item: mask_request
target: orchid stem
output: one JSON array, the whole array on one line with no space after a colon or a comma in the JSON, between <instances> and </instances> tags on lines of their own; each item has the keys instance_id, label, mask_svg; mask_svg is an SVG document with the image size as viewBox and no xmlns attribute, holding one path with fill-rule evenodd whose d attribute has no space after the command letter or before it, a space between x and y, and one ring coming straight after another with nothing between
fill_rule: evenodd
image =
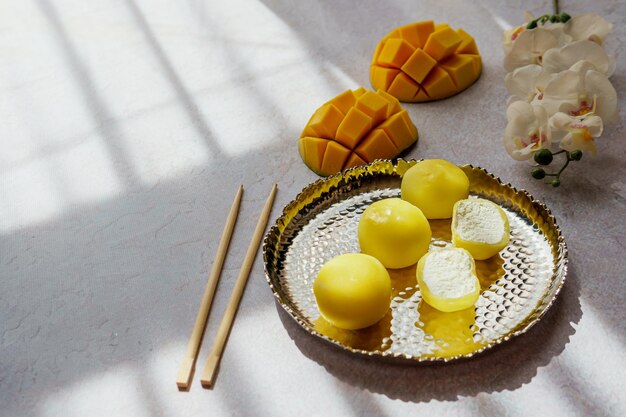
<instances>
[{"instance_id":1,"label":"orchid stem","mask_svg":"<svg viewBox=\"0 0 626 417\"><path fill-rule=\"evenodd\" d=\"M558 0L553 0L554 15L559 14L559 5Z\"/></svg>"},{"instance_id":2,"label":"orchid stem","mask_svg":"<svg viewBox=\"0 0 626 417\"><path fill-rule=\"evenodd\" d=\"M559 178L561 174L566 168L572 160L568 153L567 158L567 159L565 163L561 169L560 169L556 175L557 178Z\"/></svg>"}]
</instances>

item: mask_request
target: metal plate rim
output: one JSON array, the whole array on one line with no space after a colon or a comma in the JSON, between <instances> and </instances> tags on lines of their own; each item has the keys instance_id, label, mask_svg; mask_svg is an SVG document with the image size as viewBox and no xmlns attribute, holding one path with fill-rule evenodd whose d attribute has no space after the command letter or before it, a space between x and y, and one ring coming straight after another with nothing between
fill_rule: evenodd
<instances>
[{"instance_id":1,"label":"metal plate rim","mask_svg":"<svg viewBox=\"0 0 626 417\"><path fill-rule=\"evenodd\" d=\"M538 207L553 223L558 245L562 253L561 260L561 273L553 272L551 280L560 280L552 296L535 318L518 329L491 342L472 352L448 357L420 357L409 355L404 355L386 351L370 351L349 347L318 332L302 320L298 316L288 304L274 284L269 269L268 251L271 245L270 239L272 235L279 234L278 225L285 219L290 208L297 204L307 192L329 182L338 182L346 178L355 171L362 171L376 165L387 164L396 175L399 163L413 164L422 160L411 159L407 161L400 159L395 161L382 159L375 161L367 165L352 168L343 172L327 177L318 179L304 187L296 197L285 206L274 224L264 237L263 248L264 273L267 282L275 298L288 315L297 322L300 327L313 336L344 351L370 358L391 359L410 364L443 363L456 362L469 359L481 354L511 339L527 332L542 319L555 302L567 278L568 266L568 249L560 227L550 209L542 202L536 199L525 189L517 189L509 183L505 183L499 178L483 168L469 164L458 166L467 169L476 169L497 182L500 187L508 188L514 193L526 198L531 204ZM531 316L540 307L539 303L527 317Z\"/></svg>"}]
</instances>

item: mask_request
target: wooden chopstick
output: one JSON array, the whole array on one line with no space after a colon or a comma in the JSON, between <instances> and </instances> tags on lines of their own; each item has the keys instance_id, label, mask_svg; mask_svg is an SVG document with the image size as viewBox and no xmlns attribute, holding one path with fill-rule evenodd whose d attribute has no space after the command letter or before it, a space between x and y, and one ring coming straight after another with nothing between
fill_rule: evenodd
<instances>
[{"instance_id":1,"label":"wooden chopstick","mask_svg":"<svg viewBox=\"0 0 626 417\"><path fill-rule=\"evenodd\" d=\"M178 388L184 390L189 388L195 367L197 356L214 296L215 292L221 273L224 261L230 242L237 218L243 191L243 185L240 185L230 210L221 238L207 283L193 329L188 344L186 355L179 369L176 382Z\"/></svg>"},{"instance_id":2,"label":"wooden chopstick","mask_svg":"<svg viewBox=\"0 0 626 417\"><path fill-rule=\"evenodd\" d=\"M277 185L275 183L262 211L242 265L241 269L222 320L213 346L201 375L201 382L204 388L211 388L214 384L216 376L216 372L220 362L224 347L231 329L234 318L247 281L266 226L270 215L277 189Z\"/></svg>"}]
</instances>

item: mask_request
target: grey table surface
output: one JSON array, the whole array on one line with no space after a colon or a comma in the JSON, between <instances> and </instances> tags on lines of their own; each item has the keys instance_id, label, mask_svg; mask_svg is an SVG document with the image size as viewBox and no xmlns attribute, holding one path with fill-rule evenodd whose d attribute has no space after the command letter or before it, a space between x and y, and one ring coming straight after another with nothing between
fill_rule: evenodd
<instances>
[{"instance_id":1,"label":"grey table surface","mask_svg":"<svg viewBox=\"0 0 626 417\"><path fill-rule=\"evenodd\" d=\"M507 94L503 82L502 28L521 23L525 9L540 14L551 10L549 1L363 1L359 2L246 0L219 1L60 1L3 1L0 11L0 416L184 416L205 414L231 416L353 416L418 415L477 416L626 416L625 236L626 180L624 127L626 79L626 3L617 1L561 1L562 8L573 15L586 12L601 14L616 25L606 45L616 57L618 69L612 79L620 100L620 119L598 140L599 156L586 158L565 174L562 187L554 189L529 178L527 165L512 161L502 148ZM559 220L571 253L567 283L549 314L530 332L473 361L439 366L400 366L374 362L348 355L309 336L278 307L264 278L261 255L257 257L224 357L215 390L203 390L196 379L190 392L178 392L174 383L231 200L240 182L246 187L240 216L199 357L204 362L264 199L275 181L280 189L271 219L307 184L318 178L300 161L295 140L316 106L348 88L368 85L368 67L374 44L394 26L425 19L447 22L474 35L484 58L484 74L471 89L445 101L406 107L420 131L419 145L406 154L406 158L439 158L482 166L546 203Z\"/></svg>"}]
</instances>

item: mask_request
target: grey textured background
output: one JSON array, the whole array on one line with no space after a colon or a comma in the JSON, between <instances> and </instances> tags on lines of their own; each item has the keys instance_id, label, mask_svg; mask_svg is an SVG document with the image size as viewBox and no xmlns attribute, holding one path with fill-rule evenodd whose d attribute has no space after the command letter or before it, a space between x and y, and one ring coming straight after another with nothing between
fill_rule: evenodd
<instances>
[{"instance_id":1,"label":"grey textured background","mask_svg":"<svg viewBox=\"0 0 626 417\"><path fill-rule=\"evenodd\" d=\"M214 415L384 416L413 414L463 416L529 415L574 416L626 415L626 333L624 305L626 175L624 129L626 69L625 4L616 0L560 2L571 15L590 11L604 16L616 26L605 45L616 56L618 69L612 79L620 101L620 119L598 140L599 156L585 158L565 173L562 188L554 189L529 178L527 165L509 159L502 147L506 98L501 45L502 27L522 22L524 9L539 14L550 11L550 1L371 1L351 2L227 1L4 1L0 7L0 403L1 416L186 416L209 412ZM274 181L281 186L272 217L316 176L302 164L294 143L316 106L349 87L368 86L368 64L378 38L398 25L427 18L464 28L475 37L484 61L484 74L471 89L446 101L406 106L421 135L419 143L406 158L437 157L481 166L545 202L558 218L570 249L570 275L558 301L546 318L528 333L473 361L443 366L404 367L368 361L345 354L308 336L277 306L264 279L261 256L257 258L226 350L215 390L204 391L196 379L190 393L178 393L174 382L232 197L239 183L246 185L242 210L208 325L200 363L206 358L261 206Z\"/></svg>"}]
</instances>

